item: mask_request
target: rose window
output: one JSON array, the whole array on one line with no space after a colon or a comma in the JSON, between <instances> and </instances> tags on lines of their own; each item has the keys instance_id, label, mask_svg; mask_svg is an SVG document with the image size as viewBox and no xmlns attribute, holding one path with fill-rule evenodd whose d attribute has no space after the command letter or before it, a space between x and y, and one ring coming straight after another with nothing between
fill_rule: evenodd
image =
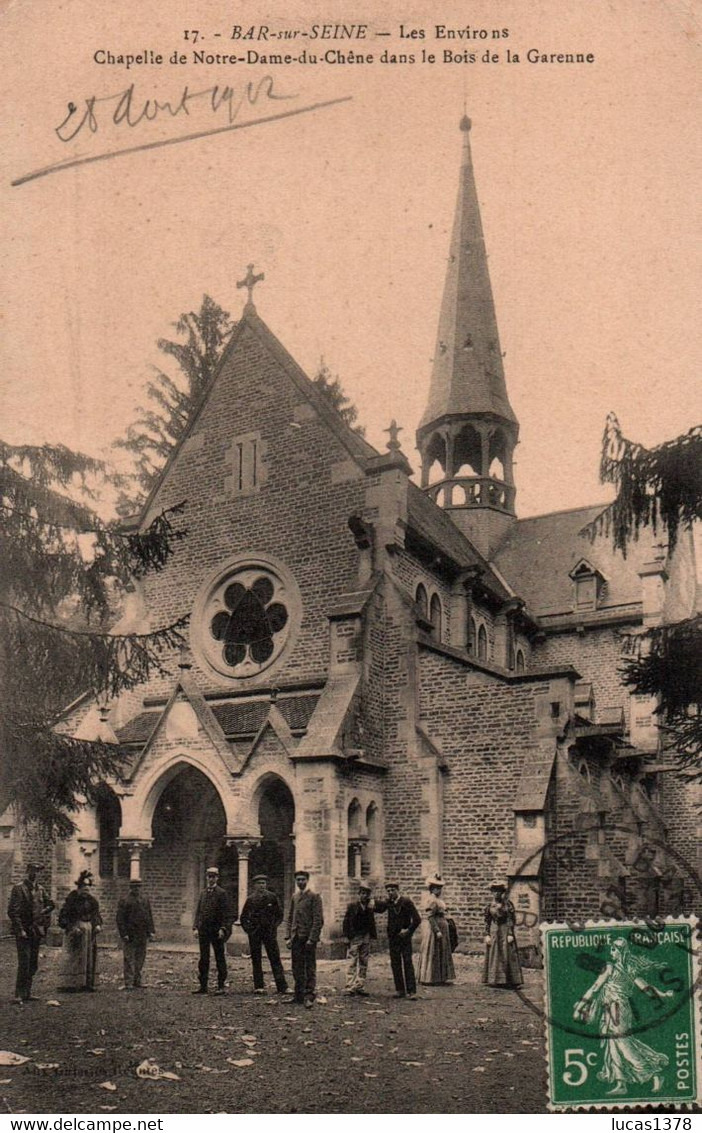
<instances>
[{"instance_id":1,"label":"rose window","mask_svg":"<svg viewBox=\"0 0 702 1133\"><path fill-rule=\"evenodd\" d=\"M295 639L301 613L298 588L286 567L266 558L246 559L242 556L205 585L197 602L193 624L195 629L194 645L205 662L223 676L239 679L255 678L279 659L287 645Z\"/></svg>"},{"instance_id":2,"label":"rose window","mask_svg":"<svg viewBox=\"0 0 702 1133\"><path fill-rule=\"evenodd\" d=\"M282 602L274 600L275 586L269 577L260 576L249 587L239 581L229 584L224 591L223 598L225 609L214 615L210 627L213 638L222 643L224 662L234 669L248 658L257 665L262 665L272 657L275 647L275 639L288 623L288 611Z\"/></svg>"}]
</instances>

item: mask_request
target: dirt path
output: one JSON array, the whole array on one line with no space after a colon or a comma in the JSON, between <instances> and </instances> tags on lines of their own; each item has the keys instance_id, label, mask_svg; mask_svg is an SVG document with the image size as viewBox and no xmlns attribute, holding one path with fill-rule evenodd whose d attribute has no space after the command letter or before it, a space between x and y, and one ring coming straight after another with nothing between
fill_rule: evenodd
<instances>
[{"instance_id":1,"label":"dirt path","mask_svg":"<svg viewBox=\"0 0 702 1133\"><path fill-rule=\"evenodd\" d=\"M477 961L458 956L458 981L452 988L425 988L416 1003L393 1000L388 960L383 954L372 957L367 1000L342 996L344 964L332 961L319 963L319 1002L312 1010L282 1003L277 995L253 996L248 960L242 958L230 961L230 985L227 997L194 997L188 994L196 985L194 955L150 951L144 976L150 986L141 991L119 992L121 957L116 950L100 951L100 990L93 995L56 993L59 950L46 949L34 990L40 1000L22 1007L10 1007L14 974L14 947L11 941L1 942L3 1035L0 1045L31 1060L19 1068L0 1067L0 1094L11 1112L114 1113L225 1112L290 1113L546 1112L542 1021L514 993L482 987ZM134 1066L147 1057L178 1076L178 1080L143 1081L136 1077ZM526 990L531 1000L540 1003L541 973L528 972ZM103 1089L105 1080L115 1084L116 1090Z\"/></svg>"}]
</instances>

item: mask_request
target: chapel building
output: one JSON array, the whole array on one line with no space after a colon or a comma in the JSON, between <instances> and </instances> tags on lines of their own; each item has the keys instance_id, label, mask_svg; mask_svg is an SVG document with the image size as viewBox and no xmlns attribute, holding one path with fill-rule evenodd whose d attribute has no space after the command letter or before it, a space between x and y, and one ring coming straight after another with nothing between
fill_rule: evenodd
<instances>
[{"instance_id":1,"label":"chapel building","mask_svg":"<svg viewBox=\"0 0 702 1133\"><path fill-rule=\"evenodd\" d=\"M216 862L236 916L246 896L249 876L264 870L284 901L291 895L294 866L307 868L325 903L325 943L333 949L345 908L362 876L378 886L392 878L417 901L426 875L438 869L446 880L445 895L467 948L481 949L487 887L496 874L506 879L520 919L519 944L535 952L538 920L689 912L700 845L693 799L661 749L653 702L630 694L618 676L625 634L692 614L695 600L693 545L684 532L673 557L645 530L624 559L606 536L588 534L604 505L518 519L513 458L520 429L507 390L470 148L470 121L464 117L458 197L427 407L417 433L422 475L416 484L392 423L386 451L378 452L343 422L256 311L251 270L246 305L200 407L157 482L138 522L143 529L162 511L187 500L182 521L188 532L163 570L140 581L118 629L146 631L190 615L188 648L172 659L169 672L103 708L86 699L71 707L60 726L73 734L119 742L129 754L123 780L102 785L98 805L81 812L77 836L51 850L54 890L60 900L81 868L92 867L107 924L130 874L144 879L162 939L188 934L205 867Z\"/></svg>"}]
</instances>

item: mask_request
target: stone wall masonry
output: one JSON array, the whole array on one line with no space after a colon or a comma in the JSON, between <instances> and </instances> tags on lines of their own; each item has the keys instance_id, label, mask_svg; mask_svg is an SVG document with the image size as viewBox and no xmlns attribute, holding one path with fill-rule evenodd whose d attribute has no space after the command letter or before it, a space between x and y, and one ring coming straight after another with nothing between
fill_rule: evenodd
<instances>
[{"instance_id":1,"label":"stone wall masonry","mask_svg":"<svg viewBox=\"0 0 702 1133\"><path fill-rule=\"evenodd\" d=\"M679 856L674 859L678 872L683 878L685 890L684 901L686 909L699 909L702 892L702 794L701 785L690 783L671 770L660 772L658 777L660 806L665 819L668 842Z\"/></svg>"},{"instance_id":2,"label":"stone wall masonry","mask_svg":"<svg viewBox=\"0 0 702 1133\"><path fill-rule=\"evenodd\" d=\"M626 724L629 720L629 692L623 685L618 674L618 669L621 662L623 641L620 630L616 627L587 628L581 635L574 631L549 635L533 647L532 665L554 665L570 664L580 673L583 680L592 683L596 705L596 712L608 707L623 706Z\"/></svg>"},{"instance_id":3,"label":"stone wall masonry","mask_svg":"<svg viewBox=\"0 0 702 1133\"><path fill-rule=\"evenodd\" d=\"M426 757L420 749L416 729L417 650L414 608L406 599L406 587L399 589L387 576L367 607L364 634L363 691L364 745L370 758L382 759L387 769L382 780L385 813L382 864L385 878L393 877L414 900L420 900L423 879L430 867L435 868L441 831L438 822L427 822L427 816L437 811L437 769L435 759Z\"/></svg>"},{"instance_id":4,"label":"stone wall masonry","mask_svg":"<svg viewBox=\"0 0 702 1133\"><path fill-rule=\"evenodd\" d=\"M295 420L303 396L254 334L248 330L231 356L197 422L194 436L179 452L154 500L150 515L186 499L189 503L180 521L188 532L163 572L145 579L144 592L153 626L164 625L190 612L203 581L238 552L266 553L283 562L293 574L302 595L302 622L297 643L278 666L261 674L261 684L318 677L326 672L328 627L325 611L334 597L354 588L358 554L346 522L350 513L362 511L366 483L359 468L358 479L340 479L332 472L339 463L348 463L349 453L314 411ZM231 469L226 457L233 436L259 430L267 446L267 481L258 493L247 496L227 496L224 482ZM196 663L192 672L201 688L208 691L233 690L237 682L200 669ZM148 689L149 696L167 693L169 683L155 679ZM191 626L192 635L201 627Z\"/></svg>"},{"instance_id":5,"label":"stone wall masonry","mask_svg":"<svg viewBox=\"0 0 702 1133\"><path fill-rule=\"evenodd\" d=\"M448 767L443 789L443 873L447 880L445 897L466 937L479 949L482 937L484 908L489 898L488 886L500 863L509 858L514 842L514 806L525 753L535 743L536 729L534 687L528 683L510 686L494 678L469 685L470 668L427 649L420 652L420 715L429 736L440 745Z\"/></svg>"}]
</instances>

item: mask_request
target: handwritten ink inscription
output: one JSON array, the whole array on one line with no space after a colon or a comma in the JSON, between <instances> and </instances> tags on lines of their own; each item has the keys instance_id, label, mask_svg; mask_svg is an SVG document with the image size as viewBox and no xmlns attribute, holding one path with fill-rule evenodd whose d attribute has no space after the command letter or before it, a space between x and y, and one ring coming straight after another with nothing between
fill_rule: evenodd
<instances>
[{"instance_id":1,"label":"handwritten ink inscription","mask_svg":"<svg viewBox=\"0 0 702 1133\"><path fill-rule=\"evenodd\" d=\"M81 109L74 102L68 103L68 112L63 120L55 129L56 136L64 143L69 143L81 135L94 134L108 126L132 128L161 119L190 117L193 110L203 108L232 124L250 108L259 108L266 103L295 100L296 95L279 93L275 90L273 77L268 75L256 80L251 80L238 87L218 84L201 90L191 90L187 84L174 99L160 100L143 96L137 93L135 83L112 95L99 96L93 95L84 99Z\"/></svg>"}]
</instances>

